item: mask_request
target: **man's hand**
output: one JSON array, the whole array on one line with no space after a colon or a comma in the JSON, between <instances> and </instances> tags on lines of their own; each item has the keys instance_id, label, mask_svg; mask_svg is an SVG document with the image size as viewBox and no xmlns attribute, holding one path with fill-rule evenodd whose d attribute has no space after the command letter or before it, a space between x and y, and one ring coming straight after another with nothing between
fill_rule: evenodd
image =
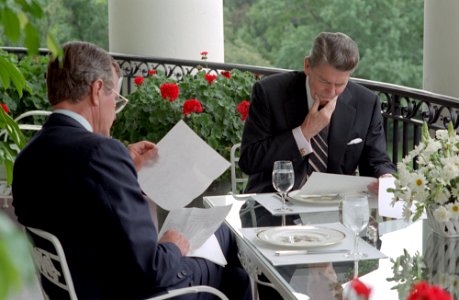
<instances>
[{"instance_id":1,"label":"man's hand","mask_svg":"<svg viewBox=\"0 0 459 300\"><path fill-rule=\"evenodd\" d=\"M157 155L158 150L155 144L147 141L142 141L132 144L128 145L128 150L130 154L133 161L135 167L137 171L139 171L145 163L149 160L153 158Z\"/></svg>"},{"instance_id":2,"label":"man's hand","mask_svg":"<svg viewBox=\"0 0 459 300\"><path fill-rule=\"evenodd\" d=\"M190 246L188 241L185 237L184 235L177 231L172 229L168 229L163 235L159 242L162 243L166 243L168 242L173 243L179 248L182 255L183 256L184 256L189 252Z\"/></svg>"},{"instance_id":3,"label":"man's hand","mask_svg":"<svg viewBox=\"0 0 459 300\"><path fill-rule=\"evenodd\" d=\"M328 102L323 108L319 110L319 106L321 101L319 96L315 94L314 99L314 103L302 124L301 127L302 132L306 139L310 139L317 134L330 123L331 117L336 107L337 97Z\"/></svg>"},{"instance_id":4,"label":"man's hand","mask_svg":"<svg viewBox=\"0 0 459 300\"><path fill-rule=\"evenodd\" d=\"M376 180L376 181L372 183L367 187L370 192L376 195L378 195L379 189L379 180ZM390 174L385 174L379 177L380 178L392 177L394 175Z\"/></svg>"}]
</instances>

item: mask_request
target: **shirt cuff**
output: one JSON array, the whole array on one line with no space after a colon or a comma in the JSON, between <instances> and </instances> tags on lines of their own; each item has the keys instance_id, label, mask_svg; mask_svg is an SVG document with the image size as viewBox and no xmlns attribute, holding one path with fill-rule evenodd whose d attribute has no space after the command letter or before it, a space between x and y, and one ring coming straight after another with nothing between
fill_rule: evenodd
<instances>
[{"instance_id":1,"label":"shirt cuff","mask_svg":"<svg viewBox=\"0 0 459 300\"><path fill-rule=\"evenodd\" d=\"M307 140L304 136L301 130L300 126L293 129L292 128L292 133L297 145L300 152L302 156L305 156L313 152L313 150L310 141Z\"/></svg>"}]
</instances>

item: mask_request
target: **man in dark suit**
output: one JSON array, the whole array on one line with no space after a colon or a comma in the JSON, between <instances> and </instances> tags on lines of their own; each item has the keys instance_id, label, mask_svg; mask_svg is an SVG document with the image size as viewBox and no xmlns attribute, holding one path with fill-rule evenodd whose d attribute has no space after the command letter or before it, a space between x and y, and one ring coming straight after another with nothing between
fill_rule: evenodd
<instances>
[{"instance_id":1,"label":"man in dark suit","mask_svg":"<svg viewBox=\"0 0 459 300\"><path fill-rule=\"evenodd\" d=\"M312 138L325 131L328 136L328 158L324 172L340 174L355 174L358 167L359 175L378 177L393 173L395 169L386 152L386 143L382 125L382 119L379 99L373 92L349 80L359 61L358 47L352 39L341 33L323 33L317 36L310 54L304 61L304 72L290 72L269 76L254 84L249 115L244 128L239 166L250 177L245 192L273 192L272 179L272 171L274 160L292 160L295 173L294 189L300 188L307 178L307 173L312 170L309 162L313 152ZM371 190L377 191L376 180Z\"/></svg>"},{"instance_id":2,"label":"man in dark suit","mask_svg":"<svg viewBox=\"0 0 459 300\"><path fill-rule=\"evenodd\" d=\"M153 143L143 141L126 147L117 140L110 138L110 128L115 118L115 112L120 111L127 102L117 93L120 68L107 52L89 43L73 42L65 45L62 61L58 59L49 62L47 78L49 100L53 108L53 113L44 125L20 154L15 162L13 187L14 207L20 223L27 226L39 228L56 235L62 243L77 293L79 299L144 299L177 288L203 284L219 288L231 299L251 299L250 283L247 274L239 265L234 238L226 227L222 226L215 234L228 261L225 268L204 259L185 256L189 249L189 243L181 233L170 229L159 240L156 227L150 215L149 205L142 192L137 180L137 170L158 151ZM180 299L204 299L205 294L184 296Z\"/></svg>"},{"instance_id":3,"label":"man in dark suit","mask_svg":"<svg viewBox=\"0 0 459 300\"><path fill-rule=\"evenodd\" d=\"M353 40L344 34L323 32L317 36L309 55L304 60L304 71L283 73L269 76L255 83L252 92L252 99L242 138L239 165L242 171L250 176L245 192L250 193L275 192L272 183L273 163L278 160L292 160L295 175L294 189L299 189L313 171L353 175L358 168L360 175L378 177L391 175L396 170L387 155L385 136L383 130L380 103L378 97L369 90L349 80L359 61L358 47ZM281 221L279 217L273 217L267 210L260 206L256 206L255 211L257 226L280 225ZM315 147L313 141L320 135L328 144L320 148L328 155L320 157L321 166L311 163L313 154L322 151ZM265 291L264 287L259 287L260 295L269 295L270 299L282 298L272 291ZM251 214L245 213L240 215L244 226L251 226ZM378 188L377 180L368 188L375 193ZM287 223L293 223L298 216L288 216ZM285 269L285 277L290 276L292 271L289 267Z\"/></svg>"}]
</instances>

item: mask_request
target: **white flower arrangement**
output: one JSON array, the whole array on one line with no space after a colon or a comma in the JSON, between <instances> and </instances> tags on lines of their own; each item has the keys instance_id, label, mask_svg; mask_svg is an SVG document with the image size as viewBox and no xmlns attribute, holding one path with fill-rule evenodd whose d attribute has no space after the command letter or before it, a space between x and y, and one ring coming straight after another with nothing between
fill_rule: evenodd
<instances>
[{"instance_id":1,"label":"white flower arrangement","mask_svg":"<svg viewBox=\"0 0 459 300\"><path fill-rule=\"evenodd\" d=\"M434 139L430 136L427 124L425 122L422 127L422 140L397 166L398 172L395 176L395 188L387 190L394 193L392 205L397 201L404 201L403 210L403 215L406 220L412 219L413 221L417 220L428 207L434 208L433 213L434 218L439 222L453 221L457 222L459 218L459 136L457 136L452 124L450 123L447 130L437 130ZM417 161L418 169L413 168L413 161ZM416 211L411 210L414 204Z\"/></svg>"}]
</instances>

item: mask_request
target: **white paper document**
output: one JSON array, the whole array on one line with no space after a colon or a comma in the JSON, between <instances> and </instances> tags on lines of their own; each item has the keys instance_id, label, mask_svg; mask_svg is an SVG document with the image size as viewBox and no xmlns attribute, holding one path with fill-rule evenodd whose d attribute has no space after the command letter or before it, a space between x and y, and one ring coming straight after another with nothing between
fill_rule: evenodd
<instances>
[{"instance_id":1,"label":"white paper document","mask_svg":"<svg viewBox=\"0 0 459 300\"><path fill-rule=\"evenodd\" d=\"M188 240L190 244L190 252L187 256L200 256L219 264L225 265L226 261L218 241L210 238L222 223L231 209L231 205L225 206L218 206L211 208L182 208L170 211L166 219L163 224L158 236L160 237L169 229L174 229L182 233Z\"/></svg>"},{"instance_id":2,"label":"white paper document","mask_svg":"<svg viewBox=\"0 0 459 300\"><path fill-rule=\"evenodd\" d=\"M404 201L399 201L395 202L394 205L391 204L395 195L391 192L386 191L389 188L395 188L395 177L386 177L379 179L378 203L378 207L379 215L381 216L395 218L399 219L403 218L403 211ZM413 205L411 209L415 213L415 206ZM422 218L426 218L425 211L421 217Z\"/></svg>"},{"instance_id":3,"label":"white paper document","mask_svg":"<svg viewBox=\"0 0 459 300\"><path fill-rule=\"evenodd\" d=\"M376 181L377 179L373 177L356 176L348 175L336 174L313 172L306 182L304 186L300 189L299 193L303 195L316 195L336 193L341 194L341 193L356 192L364 192L368 191L368 185Z\"/></svg>"},{"instance_id":4,"label":"white paper document","mask_svg":"<svg viewBox=\"0 0 459 300\"><path fill-rule=\"evenodd\" d=\"M158 150L158 154L155 159L142 168L138 175L138 181L143 191L158 205L164 209L171 210L184 207L206 190L212 182L220 176L231 164L205 142L191 129L183 121L179 121L157 144Z\"/></svg>"}]
</instances>

